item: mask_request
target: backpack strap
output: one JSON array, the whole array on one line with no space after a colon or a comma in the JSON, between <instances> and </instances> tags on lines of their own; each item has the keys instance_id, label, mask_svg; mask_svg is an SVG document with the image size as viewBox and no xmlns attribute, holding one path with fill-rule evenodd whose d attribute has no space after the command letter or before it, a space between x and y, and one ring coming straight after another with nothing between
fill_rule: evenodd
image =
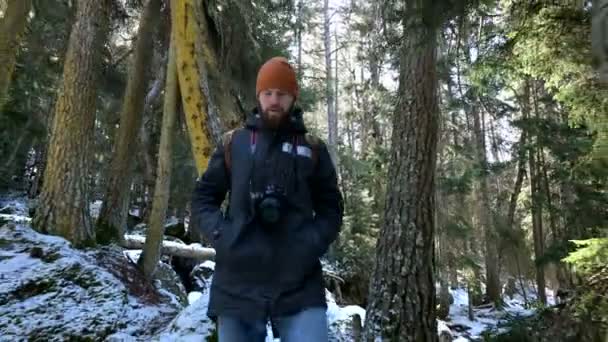
<instances>
[{"instance_id":1,"label":"backpack strap","mask_svg":"<svg viewBox=\"0 0 608 342\"><path fill-rule=\"evenodd\" d=\"M222 142L224 150L224 158L225 166L228 172L231 173L232 164L231 160L232 144L233 136L236 130L230 130L222 135ZM313 168L318 164L319 154L319 148L322 142L321 139L314 135L309 133L304 134L304 139L311 147L311 158L313 162ZM250 146L252 153L255 151L256 141L256 130L251 131Z\"/></svg>"},{"instance_id":2,"label":"backpack strap","mask_svg":"<svg viewBox=\"0 0 608 342\"><path fill-rule=\"evenodd\" d=\"M314 135L310 133L306 133L304 136L305 142L311 146L311 158L313 162L313 167L315 167L315 169L318 163L319 155L319 148L321 144L321 139Z\"/></svg>"},{"instance_id":3,"label":"backpack strap","mask_svg":"<svg viewBox=\"0 0 608 342\"><path fill-rule=\"evenodd\" d=\"M231 166L232 168L231 160L232 140L234 133L237 130L230 130L222 135L222 139L221 143L222 143L224 151L224 160L225 166L229 173L231 173Z\"/></svg>"}]
</instances>

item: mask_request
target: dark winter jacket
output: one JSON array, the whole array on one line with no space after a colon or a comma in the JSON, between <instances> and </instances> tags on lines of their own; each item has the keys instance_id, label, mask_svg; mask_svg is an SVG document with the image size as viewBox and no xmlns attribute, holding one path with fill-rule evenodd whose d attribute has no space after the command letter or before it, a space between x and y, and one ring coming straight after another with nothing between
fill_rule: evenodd
<instances>
[{"instance_id":1,"label":"dark winter jacket","mask_svg":"<svg viewBox=\"0 0 608 342\"><path fill-rule=\"evenodd\" d=\"M270 318L294 313L306 307L320 306L326 307L322 269L319 259L337 237L342 223L343 208L342 197L337 185L336 173L325 143L312 144L303 137L306 132L300 109L292 112L287 124L274 131L265 129L257 109L250 114L245 127L234 131L231 142L231 172L226 168L224 146L218 146L210 159L207 170L197 181L192 203L193 222L212 243L216 251L216 266L211 288L208 316L214 318L221 314L246 318ZM280 225L265 228L255 216L254 205L250 194L262 191L270 183L283 189L287 204ZM219 208L229 192L228 208L225 213ZM311 150L317 148L317 162L313 162ZM255 130L255 137L253 142L252 134Z\"/></svg>"}]
</instances>

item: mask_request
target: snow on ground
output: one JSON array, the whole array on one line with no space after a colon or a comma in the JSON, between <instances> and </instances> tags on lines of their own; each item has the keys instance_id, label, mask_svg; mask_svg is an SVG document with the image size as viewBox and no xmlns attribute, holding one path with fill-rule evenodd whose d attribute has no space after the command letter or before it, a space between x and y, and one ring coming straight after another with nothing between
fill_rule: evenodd
<instances>
[{"instance_id":1,"label":"snow on ground","mask_svg":"<svg viewBox=\"0 0 608 342\"><path fill-rule=\"evenodd\" d=\"M28 217L28 213L29 209L23 196L19 194L6 194L0 198L0 226L3 221L9 221L17 223L27 223L31 221L31 218Z\"/></svg>"},{"instance_id":2,"label":"snow on ground","mask_svg":"<svg viewBox=\"0 0 608 342\"><path fill-rule=\"evenodd\" d=\"M179 304L175 297L163 289L159 289L164 301L158 304L144 303L141 299L131 294L129 289L107 268L99 264L99 250L84 251L71 249L70 243L61 238L39 234L29 227L28 207L24 198L16 195L2 195L0 199L0 221L13 221L14 225L5 225L0 228L0 341L24 340L30 338L53 341L78 336L105 337L107 341L200 341L215 333L215 324L208 319L206 315L209 298L208 288L215 265L211 260L196 266L207 270L208 278L200 280L204 287L187 295L188 306L178 314ZM517 294L510 298L505 298L505 310L496 310L491 307L474 308L474 321L468 320L468 295L465 289L449 289L453 299L446 321L438 321L438 333L450 333L455 341L462 342L480 339L485 331L500 331L507 321L515 317L532 315L534 311L525 307L522 294ZM331 341L352 341L352 318L357 315L365 323L365 309L352 305L342 307L337 305L331 293L326 290ZM136 261L142 250L125 250L114 253L126 261ZM533 284L529 282L526 286L528 301L536 298ZM92 216L97 216L102 202L97 200L90 207ZM552 291L547 290L549 306L555 302ZM267 342L281 341L272 337L272 332L269 326Z\"/></svg>"},{"instance_id":3,"label":"snow on ground","mask_svg":"<svg viewBox=\"0 0 608 342\"><path fill-rule=\"evenodd\" d=\"M176 314L179 307L171 304L171 298L166 298L157 304L146 303L140 298L134 296L121 280L99 261L118 256L121 263L126 261L121 254L98 250L84 251L72 249L69 242L61 238L37 233L27 226L8 224L0 227L0 279L0 341L10 341L35 340L56 341L77 338L102 339L115 332L124 335L144 337L161 327Z\"/></svg>"},{"instance_id":4,"label":"snow on ground","mask_svg":"<svg viewBox=\"0 0 608 342\"><path fill-rule=\"evenodd\" d=\"M534 314L534 310L525 307L525 302L521 294L515 294L512 298L506 297L502 299L505 301L503 310L497 310L493 307L489 306L481 306L474 309L474 321L468 319L468 294L466 289L459 288L449 290L454 300L449 310L448 318L444 321L438 320L438 331L440 332L447 327L451 332L454 341L461 342L481 339L483 333L488 331L501 332L505 331L504 325L514 318L521 317L526 317ZM532 301L536 299L534 288L531 284L527 290L527 295L528 301ZM554 303L553 292L547 289L547 295L548 303Z\"/></svg>"}]
</instances>

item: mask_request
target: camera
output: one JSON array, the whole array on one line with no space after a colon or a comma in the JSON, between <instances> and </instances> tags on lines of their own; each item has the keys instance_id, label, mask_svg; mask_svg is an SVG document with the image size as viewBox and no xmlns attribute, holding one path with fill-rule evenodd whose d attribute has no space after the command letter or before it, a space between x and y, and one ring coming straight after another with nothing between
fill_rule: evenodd
<instances>
[{"instance_id":1,"label":"camera","mask_svg":"<svg viewBox=\"0 0 608 342\"><path fill-rule=\"evenodd\" d=\"M279 187L271 184L267 186L263 192L259 193L254 193L253 196L256 216L264 225L268 227L276 225L281 219L286 202L284 191Z\"/></svg>"}]
</instances>

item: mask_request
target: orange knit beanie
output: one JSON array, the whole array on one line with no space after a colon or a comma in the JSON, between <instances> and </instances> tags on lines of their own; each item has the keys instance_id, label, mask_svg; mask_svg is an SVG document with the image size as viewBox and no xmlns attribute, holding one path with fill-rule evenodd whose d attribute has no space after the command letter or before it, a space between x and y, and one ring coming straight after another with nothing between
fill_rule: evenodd
<instances>
[{"instance_id":1,"label":"orange knit beanie","mask_svg":"<svg viewBox=\"0 0 608 342\"><path fill-rule=\"evenodd\" d=\"M259 96L260 92L267 89L280 89L289 93L296 98L298 97L299 91L296 74L294 68L289 63L287 59L283 57L274 57L267 61L260 69L258 73L256 85L256 97Z\"/></svg>"}]
</instances>

